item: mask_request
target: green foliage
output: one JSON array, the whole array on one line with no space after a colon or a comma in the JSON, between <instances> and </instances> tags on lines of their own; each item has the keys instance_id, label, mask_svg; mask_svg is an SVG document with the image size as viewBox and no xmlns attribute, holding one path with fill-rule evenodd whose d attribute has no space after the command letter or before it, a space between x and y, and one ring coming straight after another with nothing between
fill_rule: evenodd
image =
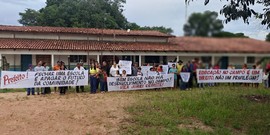
<instances>
[{"instance_id":1,"label":"green foliage","mask_svg":"<svg viewBox=\"0 0 270 135\"><path fill-rule=\"evenodd\" d=\"M270 28L270 1L268 0L227 0L228 2L227 4L223 6L223 7L220 11L221 15L222 13L226 19L225 20L226 24L227 23L233 20L237 20L241 18L243 19L244 23L250 24L249 23L249 18L254 17L255 17L262 20L261 23L263 25L267 25L267 28ZM253 5L256 5L254 4L261 5L264 7L263 10L258 10L254 9ZM205 4L206 6L209 2L209 0L205 0ZM187 4L188 3L194 0L185 0Z\"/></svg>"},{"instance_id":2,"label":"green foliage","mask_svg":"<svg viewBox=\"0 0 270 135\"><path fill-rule=\"evenodd\" d=\"M170 28L167 28L163 26L152 26L154 27L146 26L142 27L138 25L135 23L128 23L127 28L133 30L153 30L158 31L162 33L168 34L172 34L173 32L174 31Z\"/></svg>"},{"instance_id":3,"label":"green foliage","mask_svg":"<svg viewBox=\"0 0 270 135\"><path fill-rule=\"evenodd\" d=\"M129 23L123 14L123 4L127 1L123 0L47 0L45 7L37 11L32 9L27 9L23 12L19 13L22 19L19 19L19 23L26 26L44 26L67 27L72 27L95 28L121 29L142 30L156 30L168 34L170 34L174 31L170 28L166 28L162 26L160 27L141 27L135 23Z\"/></svg>"},{"instance_id":4,"label":"green foliage","mask_svg":"<svg viewBox=\"0 0 270 135\"><path fill-rule=\"evenodd\" d=\"M269 32L266 36L266 41L270 42L270 34Z\"/></svg>"},{"instance_id":5,"label":"green foliage","mask_svg":"<svg viewBox=\"0 0 270 135\"><path fill-rule=\"evenodd\" d=\"M138 98L134 105L126 108L126 110L132 115L126 121L129 123L122 126L123 134L214 134L212 135L221 134L270 134L269 128L270 124L270 120L269 113L270 109L269 105L270 101L266 102L261 102L251 101L244 97L248 95L257 95L270 96L270 90L264 89L244 88L240 86L220 86L218 87L209 87L202 90L201 89L197 89L190 91L182 91L178 90L173 91L169 90L163 91L152 91L133 93L138 95Z\"/></svg>"},{"instance_id":6,"label":"green foliage","mask_svg":"<svg viewBox=\"0 0 270 135\"><path fill-rule=\"evenodd\" d=\"M213 37L219 37L220 38L227 37L234 38L232 37L243 38L249 38L249 37L244 35L244 33L234 33L223 31L215 34L213 34Z\"/></svg>"},{"instance_id":7,"label":"green foliage","mask_svg":"<svg viewBox=\"0 0 270 135\"><path fill-rule=\"evenodd\" d=\"M29 26L37 25L42 26L48 26L71 27L84 27L89 28L87 27L100 28L113 28L124 29L126 25L127 21L125 17L124 17L122 13L123 9L122 8L122 4L125 3L125 0L47 0L45 7L37 11L31 9L27 9L24 13L20 13L21 18L19 22L24 25Z\"/></svg>"},{"instance_id":8,"label":"green foliage","mask_svg":"<svg viewBox=\"0 0 270 135\"><path fill-rule=\"evenodd\" d=\"M189 17L188 21L184 26L183 31L184 29L184 35L187 36L199 36L206 37L211 36L214 34L218 33L223 29L223 25L221 20L217 19L218 15L218 13L209 11L205 11L204 13L194 13Z\"/></svg>"}]
</instances>

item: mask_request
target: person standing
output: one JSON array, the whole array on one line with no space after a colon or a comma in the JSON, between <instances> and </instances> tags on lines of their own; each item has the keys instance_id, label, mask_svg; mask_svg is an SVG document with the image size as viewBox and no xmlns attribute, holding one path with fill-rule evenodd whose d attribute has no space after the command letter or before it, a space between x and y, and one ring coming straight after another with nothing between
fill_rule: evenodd
<instances>
[{"instance_id":1,"label":"person standing","mask_svg":"<svg viewBox=\"0 0 270 135\"><path fill-rule=\"evenodd\" d=\"M44 91L41 93L46 94L50 94L51 92L50 87L46 87L42 89ZM49 71L49 65L48 67L46 62L43 62L42 65L44 67L44 71Z\"/></svg>"},{"instance_id":2,"label":"person standing","mask_svg":"<svg viewBox=\"0 0 270 135\"><path fill-rule=\"evenodd\" d=\"M177 87L180 87L180 85L181 79L180 81L181 77L180 74L182 70L183 66L183 61L179 60L176 66L177 70Z\"/></svg>"},{"instance_id":3,"label":"person standing","mask_svg":"<svg viewBox=\"0 0 270 135\"><path fill-rule=\"evenodd\" d=\"M53 71L57 71L60 70L61 66L61 62L59 61L58 60L56 65L54 65L53 70ZM54 87L55 94L57 91L57 87Z\"/></svg>"},{"instance_id":4,"label":"person standing","mask_svg":"<svg viewBox=\"0 0 270 135\"><path fill-rule=\"evenodd\" d=\"M77 63L77 65L74 69L74 71L84 71L85 70L81 63ZM79 93L79 89L81 89L81 92L84 92L84 86L76 86L76 92Z\"/></svg>"},{"instance_id":5,"label":"person standing","mask_svg":"<svg viewBox=\"0 0 270 135\"><path fill-rule=\"evenodd\" d=\"M101 69L99 72L98 77L99 75L100 85L100 89L101 93L104 93L106 89L107 83L107 74L105 70Z\"/></svg>"},{"instance_id":6,"label":"person standing","mask_svg":"<svg viewBox=\"0 0 270 135\"><path fill-rule=\"evenodd\" d=\"M95 63L91 63L90 70L89 68L90 80L90 88L91 86L90 92L91 94L95 94L97 89L97 85L96 87L97 83L97 79L98 71L96 67Z\"/></svg>"},{"instance_id":7,"label":"person standing","mask_svg":"<svg viewBox=\"0 0 270 135\"><path fill-rule=\"evenodd\" d=\"M267 70L266 69L263 75L263 80L262 78L264 85L265 88L269 88L269 82L268 84L269 75L269 71Z\"/></svg>"},{"instance_id":8,"label":"person standing","mask_svg":"<svg viewBox=\"0 0 270 135\"><path fill-rule=\"evenodd\" d=\"M132 67L132 75L130 76L137 76L138 68L138 64L136 62Z\"/></svg>"},{"instance_id":9,"label":"person standing","mask_svg":"<svg viewBox=\"0 0 270 135\"><path fill-rule=\"evenodd\" d=\"M64 95L66 93L67 87L65 86L60 86L59 89L60 91L60 95ZM63 63L60 68L61 72L62 71L66 70L65 65Z\"/></svg>"},{"instance_id":10,"label":"person standing","mask_svg":"<svg viewBox=\"0 0 270 135\"><path fill-rule=\"evenodd\" d=\"M141 70L141 67L139 67L137 72L137 76L143 76L143 74Z\"/></svg>"},{"instance_id":11,"label":"person standing","mask_svg":"<svg viewBox=\"0 0 270 135\"><path fill-rule=\"evenodd\" d=\"M122 73L121 77L127 77L127 75L126 70L123 70Z\"/></svg>"},{"instance_id":12,"label":"person standing","mask_svg":"<svg viewBox=\"0 0 270 135\"><path fill-rule=\"evenodd\" d=\"M172 66L169 71L170 74L174 74L174 88L178 87L177 86L177 70L175 64L172 64Z\"/></svg>"},{"instance_id":13,"label":"person standing","mask_svg":"<svg viewBox=\"0 0 270 135\"><path fill-rule=\"evenodd\" d=\"M110 68L106 61L103 61L102 66L102 70L105 71L107 76L110 74ZM105 90L106 91L108 91L108 85L106 85Z\"/></svg>"},{"instance_id":14,"label":"person standing","mask_svg":"<svg viewBox=\"0 0 270 135\"><path fill-rule=\"evenodd\" d=\"M42 61L39 61L37 65L34 69L34 71L38 72L39 71L45 71L45 69L42 65ZM37 94L40 95L40 90L42 93L42 88L36 88Z\"/></svg>"},{"instance_id":15,"label":"person standing","mask_svg":"<svg viewBox=\"0 0 270 135\"><path fill-rule=\"evenodd\" d=\"M115 77L116 75L116 71L119 71L119 68L117 64L116 63L115 61L110 69L110 76Z\"/></svg>"},{"instance_id":16,"label":"person standing","mask_svg":"<svg viewBox=\"0 0 270 135\"><path fill-rule=\"evenodd\" d=\"M27 88L27 96L31 95L29 94L35 95L35 89L33 88ZM27 70L25 71L30 72L34 71L32 64L29 64L29 65Z\"/></svg>"}]
</instances>

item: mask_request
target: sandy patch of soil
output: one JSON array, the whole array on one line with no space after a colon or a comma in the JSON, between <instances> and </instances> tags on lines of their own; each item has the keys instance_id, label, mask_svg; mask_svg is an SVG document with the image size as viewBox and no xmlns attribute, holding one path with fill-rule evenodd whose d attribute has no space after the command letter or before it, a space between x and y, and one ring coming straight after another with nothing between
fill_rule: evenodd
<instances>
[{"instance_id":1,"label":"sandy patch of soil","mask_svg":"<svg viewBox=\"0 0 270 135\"><path fill-rule=\"evenodd\" d=\"M10 135L58 135L62 134L77 135L84 135L89 134L94 135L119 134L119 129L122 121L128 117L123 108L134 102L134 100L130 94L122 93L116 93L94 94L94 95L87 93L72 94L62 95L54 94L43 96L36 95L34 96L26 96L26 93L0 93L0 133L3 135L7 134Z\"/></svg>"},{"instance_id":2,"label":"sandy patch of soil","mask_svg":"<svg viewBox=\"0 0 270 135\"><path fill-rule=\"evenodd\" d=\"M195 118L193 118L187 121L190 121L187 123L185 123L178 125L178 128L183 129L187 129L192 131L193 130L201 130L207 132L212 132L214 131L212 127L211 129L211 127L206 125L202 122L199 120Z\"/></svg>"}]
</instances>

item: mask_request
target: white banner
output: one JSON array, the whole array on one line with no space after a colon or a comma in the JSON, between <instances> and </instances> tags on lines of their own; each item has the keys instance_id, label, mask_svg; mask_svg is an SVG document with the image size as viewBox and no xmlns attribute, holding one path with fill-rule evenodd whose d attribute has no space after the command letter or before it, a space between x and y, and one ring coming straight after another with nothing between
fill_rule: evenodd
<instances>
[{"instance_id":1,"label":"white banner","mask_svg":"<svg viewBox=\"0 0 270 135\"><path fill-rule=\"evenodd\" d=\"M167 65L162 65L163 72L160 74L168 74L169 68L169 66Z\"/></svg>"},{"instance_id":2,"label":"white banner","mask_svg":"<svg viewBox=\"0 0 270 135\"><path fill-rule=\"evenodd\" d=\"M197 69L197 79L198 83L202 83L219 82L224 82L241 83L262 83L262 79L263 73L262 69Z\"/></svg>"},{"instance_id":3,"label":"white banner","mask_svg":"<svg viewBox=\"0 0 270 135\"><path fill-rule=\"evenodd\" d=\"M168 66L171 68L173 64L175 64L175 68L177 63L172 62L168 62Z\"/></svg>"},{"instance_id":4,"label":"white banner","mask_svg":"<svg viewBox=\"0 0 270 135\"><path fill-rule=\"evenodd\" d=\"M1 74L1 88L25 88L44 87L48 87L69 86L79 86L88 85L88 70L80 71L67 70L64 70L60 71L50 71L24 72L6 71L2 71Z\"/></svg>"},{"instance_id":5,"label":"white banner","mask_svg":"<svg viewBox=\"0 0 270 135\"><path fill-rule=\"evenodd\" d=\"M174 85L174 75L172 74L166 74L166 75L148 76L142 76L124 77L108 77L107 79L108 87L108 91L125 91L132 90L149 89L158 88L169 87L173 87Z\"/></svg>"},{"instance_id":6,"label":"white banner","mask_svg":"<svg viewBox=\"0 0 270 135\"><path fill-rule=\"evenodd\" d=\"M180 75L183 82L188 82L190 77L190 73L188 72L181 72Z\"/></svg>"},{"instance_id":7,"label":"white banner","mask_svg":"<svg viewBox=\"0 0 270 135\"><path fill-rule=\"evenodd\" d=\"M122 74L122 71L125 70L127 74L130 74L128 75L132 74L132 68L131 70L132 62L133 61L128 61L120 60L118 64L120 68L119 71L120 74Z\"/></svg>"},{"instance_id":8,"label":"white banner","mask_svg":"<svg viewBox=\"0 0 270 135\"><path fill-rule=\"evenodd\" d=\"M143 74L143 76L147 76L151 74L148 73L150 72L150 68L153 66L141 66L141 71Z\"/></svg>"}]
</instances>

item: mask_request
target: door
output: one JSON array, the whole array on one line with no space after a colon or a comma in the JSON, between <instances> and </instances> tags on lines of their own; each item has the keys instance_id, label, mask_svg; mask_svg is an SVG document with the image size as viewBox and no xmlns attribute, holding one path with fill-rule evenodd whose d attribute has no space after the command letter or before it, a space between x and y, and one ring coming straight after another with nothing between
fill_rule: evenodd
<instances>
[{"instance_id":1,"label":"door","mask_svg":"<svg viewBox=\"0 0 270 135\"><path fill-rule=\"evenodd\" d=\"M220 68L223 69L227 69L229 62L229 60L227 56L225 56L221 58L220 61Z\"/></svg>"},{"instance_id":2,"label":"door","mask_svg":"<svg viewBox=\"0 0 270 135\"><path fill-rule=\"evenodd\" d=\"M26 71L28 69L28 65L31 64L32 64L32 55L21 55L21 71Z\"/></svg>"}]
</instances>

